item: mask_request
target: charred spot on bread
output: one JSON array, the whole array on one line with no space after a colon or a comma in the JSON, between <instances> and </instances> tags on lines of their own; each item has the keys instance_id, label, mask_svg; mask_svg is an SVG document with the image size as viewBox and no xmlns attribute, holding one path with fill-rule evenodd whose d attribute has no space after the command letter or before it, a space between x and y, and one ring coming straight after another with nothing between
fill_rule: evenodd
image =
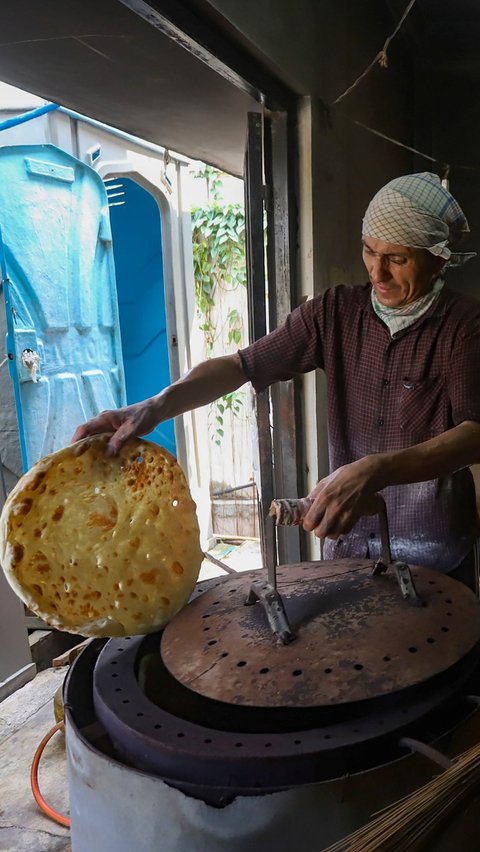
<instances>
[{"instance_id":1,"label":"charred spot on bread","mask_svg":"<svg viewBox=\"0 0 480 852\"><path fill-rule=\"evenodd\" d=\"M46 471L42 470L37 471L28 486L28 490L32 491L36 491L38 489L46 475Z\"/></svg>"},{"instance_id":2,"label":"charred spot on bread","mask_svg":"<svg viewBox=\"0 0 480 852\"><path fill-rule=\"evenodd\" d=\"M17 567L22 561L24 556L25 550L24 546L18 542L14 541L12 545L11 554L11 561L13 567Z\"/></svg>"},{"instance_id":3,"label":"charred spot on bread","mask_svg":"<svg viewBox=\"0 0 480 852\"><path fill-rule=\"evenodd\" d=\"M33 501L31 497L26 497L20 501L15 507L14 512L15 516L25 516L29 513L33 505Z\"/></svg>"}]
</instances>

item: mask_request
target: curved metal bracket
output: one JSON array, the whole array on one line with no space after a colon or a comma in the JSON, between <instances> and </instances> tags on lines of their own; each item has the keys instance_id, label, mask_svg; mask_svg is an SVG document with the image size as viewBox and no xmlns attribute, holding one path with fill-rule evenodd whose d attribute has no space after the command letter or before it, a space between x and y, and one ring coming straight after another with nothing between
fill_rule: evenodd
<instances>
[{"instance_id":1,"label":"curved metal bracket","mask_svg":"<svg viewBox=\"0 0 480 852\"><path fill-rule=\"evenodd\" d=\"M262 584L258 583L252 583L247 597L245 601L245 605L252 605L259 601L265 610L270 626L273 632L280 640L282 644L290 644L296 638L290 626L282 598L276 588L272 586L268 581Z\"/></svg>"},{"instance_id":2,"label":"curved metal bracket","mask_svg":"<svg viewBox=\"0 0 480 852\"><path fill-rule=\"evenodd\" d=\"M394 570L403 597L411 599L416 606L423 606L424 602L417 592L409 566L405 563L392 560L388 522L386 506L384 499L378 494L379 506L378 512L382 554L381 559L377 560L373 569L372 576L377 576L386 572L390 567Z\"/></svg>"}]
</instances>

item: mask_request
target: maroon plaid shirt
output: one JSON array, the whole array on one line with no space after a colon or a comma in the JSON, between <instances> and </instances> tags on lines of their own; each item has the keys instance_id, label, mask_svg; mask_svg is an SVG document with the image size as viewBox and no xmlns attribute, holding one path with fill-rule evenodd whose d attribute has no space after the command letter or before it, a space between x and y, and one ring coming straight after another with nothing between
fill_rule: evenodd
<instances>
[{"instance_id":1,"label":"maroon plaid shirt","mask_svg":"<svg viewBox=\"0 0 480 852\"><path fill-rule=\"evenodd\" d=\"M284 325L240 352L245 372L257 392L276 382L320 367L326 372L328 391L328 421L330 466L332 471L368 454L408 447L440 434L466 420L480 421L480 301L457 294L445 287L428 311L412 325L393 336L371 308L371 284L359 286L338 286L307 302L292 312ZM393 558L449 572L471 551L475 537L479 534L473 479L468 468L436 480L386 488L383 493L387 504ZM376 518L366 517L360 520L351 533L336 541L326 540L326 558L377 557L381 552Z\"/></svg>"}]
</instances>

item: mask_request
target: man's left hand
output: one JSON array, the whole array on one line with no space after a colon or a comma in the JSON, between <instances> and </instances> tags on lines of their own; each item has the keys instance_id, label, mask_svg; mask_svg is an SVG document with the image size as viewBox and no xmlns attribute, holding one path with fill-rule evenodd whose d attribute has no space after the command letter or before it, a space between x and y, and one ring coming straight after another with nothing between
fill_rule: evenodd
<instances>
[{"instance_id":1,"label":"man's left hand","mask_svg":"<svg viewBox=\"0 0 480 852\"><path fill-rule=\"evenodd\" d=\"M318 482L308 497L314 501L303 520L303 528L314 533L319 538L337 538L342 534L349 533L361 516L376 514L379 508L379 499L375 491L374 481L377 468L375 456L367 456L359 460L339 468L331 474Z\"/></svg>"}]
</instances>

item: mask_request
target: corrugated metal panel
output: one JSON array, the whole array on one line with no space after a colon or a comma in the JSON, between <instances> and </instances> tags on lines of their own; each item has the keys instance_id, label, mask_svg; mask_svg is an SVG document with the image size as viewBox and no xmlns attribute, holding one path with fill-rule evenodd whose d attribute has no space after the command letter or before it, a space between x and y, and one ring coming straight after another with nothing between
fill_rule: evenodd
<instances>
[{"instance_id":1,"label":"corrugated metal panel","mask_svg":"<svg viewBox=\"0 0 480 852\"><path fill-rule=\"evenodd\" d=\"M4 243L3 273L7 319L7 350L14 356L9 365L14 385L24 468L28 468L40 457L68 443L76 425L104 409L125 404L125 387L120 340L111 233L106 193L102 180L90 167L53 145L4 147L0 149L0 224Z\"/></svg>"}]
</instances>

